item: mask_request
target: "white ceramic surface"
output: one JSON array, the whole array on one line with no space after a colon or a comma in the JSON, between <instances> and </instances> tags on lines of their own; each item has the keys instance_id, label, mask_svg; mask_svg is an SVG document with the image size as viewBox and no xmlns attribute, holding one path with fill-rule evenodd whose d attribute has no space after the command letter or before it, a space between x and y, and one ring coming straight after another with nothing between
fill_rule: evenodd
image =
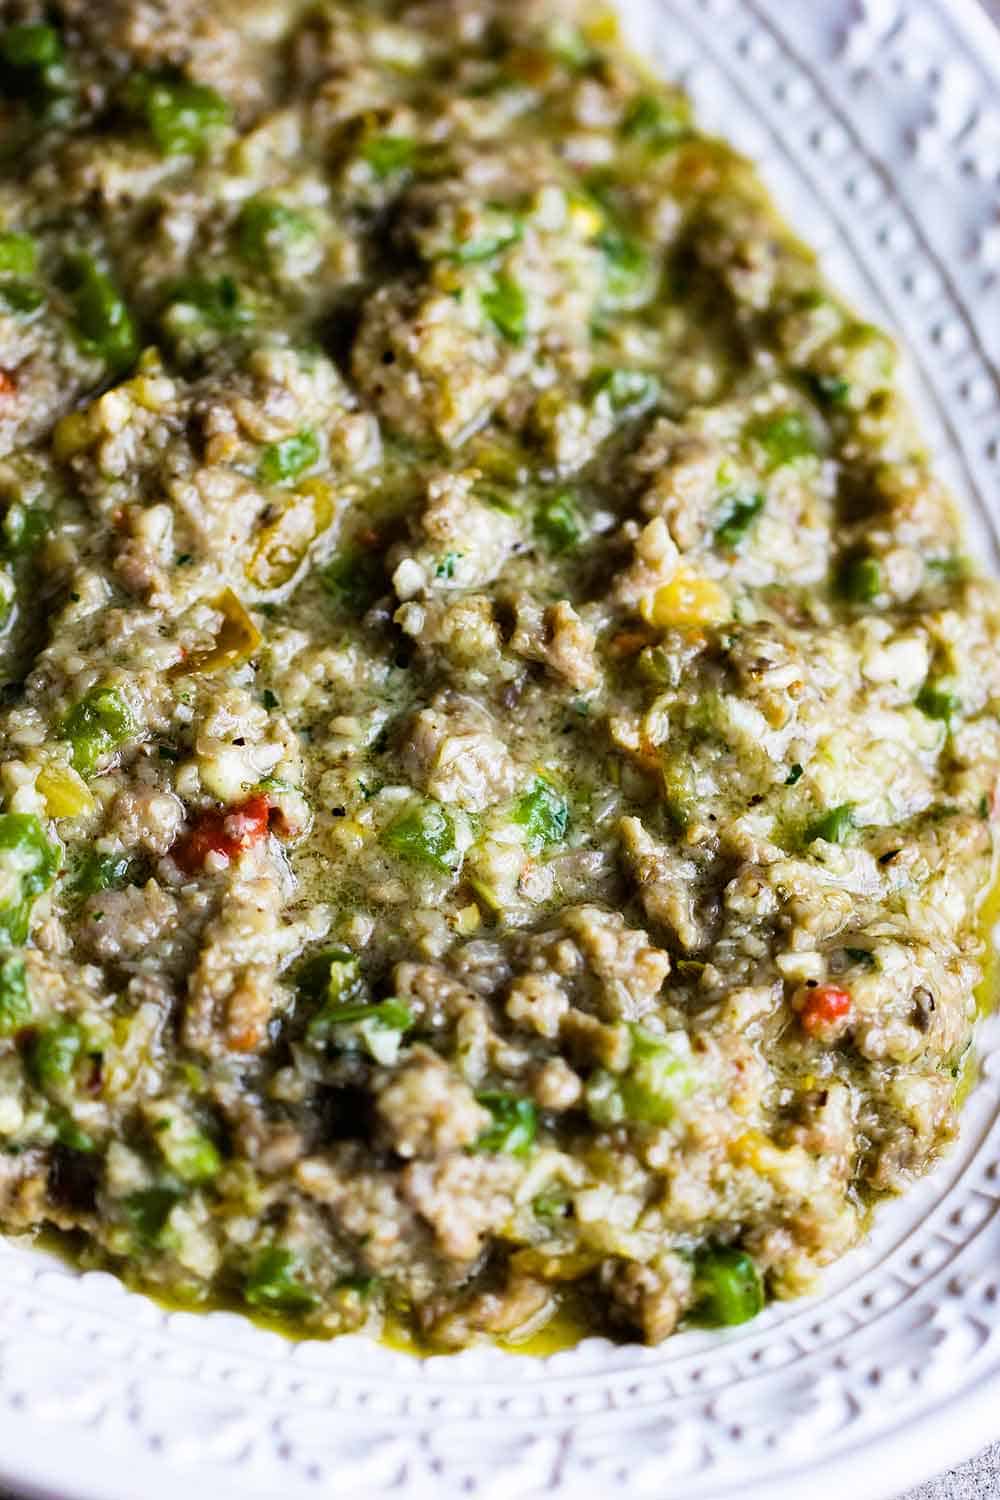
<instances>
[{"instance_id":1,"label":"white ceramic surface","mask_svg":"<svg viewBox=\"0 0 1000 1500\"><path fill-rule=\"evenodd\" d=\"M770 1308L755 1324L725 1334L685 1333L656 1350L614 1347L598 1339L540 1362L485 1349L419 1362L356 1338L293 1346L230 1315L168 1314L102 1275L77 1276L40 1254L0 1243L0 1483L47 1500L234 1500L241 1497L433 1500L602 1500L618 1491L665 1500L885 1500L995 1437L1000 1408L1000 1018L982 1027L983 1079L968 1103L959 1148L904 1201L882 1209L870 1242L830 1275L821 1298ZM996 570L1000 555L1000 42L972 0L632 0L626 9L638 37L693 92L702 120L758 159L796 229L821 250L831 277L872 317L901 333L911 352L916 392L945 474L970 505L976 550Z\"/></svg>"}]
</instances>

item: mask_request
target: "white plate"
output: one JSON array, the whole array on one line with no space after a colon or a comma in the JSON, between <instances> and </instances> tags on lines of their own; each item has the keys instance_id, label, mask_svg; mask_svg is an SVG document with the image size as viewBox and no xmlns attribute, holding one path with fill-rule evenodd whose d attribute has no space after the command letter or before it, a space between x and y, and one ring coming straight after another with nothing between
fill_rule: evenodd
<instances>
[{"instance_id":1,"label":"white plate","mask_svg":"<svg viewBox=\"0 0 1000 1500\"><path fill-rule=\"evenodd\" d=\"M823 1297L771 1308L755 1324L728 1334L682 1334L655 1351L594 1341L540 1362L483 1349L419 1362L357 1338L294 1346L233 1316L168 1314L101 1274L78 1277L40 1254L0 1244L0 1479L23 1493L69 1500L219 1500L468 1496L512 1500L605 1500L617 1490L658 1500L885 1500L996 1436L1000 1369L1000 1019L982 1027L984 1077L965 1110L961 1143L932 1178L880 1213L872 1240L829 1276ZM912 354L917 395L945 474L969 504L978 551L997 570L1000 454L1000 42L972 0L631 0L634 27L693 93L703 121L758 159L794 226L823 253L832 278L874 318L902 334Z\"/></svg>"}]
</instances>

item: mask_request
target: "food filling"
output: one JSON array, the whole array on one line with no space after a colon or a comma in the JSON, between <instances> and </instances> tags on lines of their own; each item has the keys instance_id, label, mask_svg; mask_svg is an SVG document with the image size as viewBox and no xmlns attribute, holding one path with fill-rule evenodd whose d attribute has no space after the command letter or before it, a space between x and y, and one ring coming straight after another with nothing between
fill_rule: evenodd
<instances>
[{"instance_id":1,"label":"food filling","mask_svg":"<svg viewBox=\"0 0 1000 1500\"><path fill-rule=\"evenodd\" d=\"M875 1199L905 1190L949 1140L976 1010L978 900L990 879L1000 746L998 593L964 559L960 527L897 389L894 345L834 296L741 157L698 131L684 98L630 58L608 13L554 0L0 0L0 1222L9 1232L57 1231L76 1257L175 1303L237 1306L313 1336L403 1325L428 1348L528 1338L571 1301L584 1329L657 1343L683 1324L736 1324L801 1291L860 1238Z\"/></svg>"}]
</instances>

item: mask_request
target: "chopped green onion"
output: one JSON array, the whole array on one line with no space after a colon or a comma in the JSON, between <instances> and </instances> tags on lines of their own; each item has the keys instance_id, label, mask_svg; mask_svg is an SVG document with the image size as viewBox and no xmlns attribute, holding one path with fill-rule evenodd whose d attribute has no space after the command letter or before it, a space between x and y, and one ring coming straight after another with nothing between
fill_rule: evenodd
<instances>
[{"instance_id":1,"label":"chopped green onion","mask_svg":"<svg viewBox=\"0 0 1000 1500\"><path fill-rule=\"evenodd\" d=\"M818 450L815 434L804 415L796 411L788 411L775 416L756 419L749 424L746 430L747 436L763 450L767 470L773 470L803 458L815 456Z\"/></svg>"},{"instance_id":2,"label":"chopped green onion","mask_svg":"<svg viewBox=\"0 0 1000 1500\"><path fill-rule=\"evenodd\" d=\"M842 407L847 404L850 394L850 384L845 378L827 374L808 374L806 378L810 390L820 404L831 407Z\"/></svg>"},{"instance_id":3,"label":"chopped green onion","mask_svg":"<svg viewBox=\"0 0 1000 1500\"><path fill-rule=\"evenodd\" d=\"M535 511L534 522L534 532L544 540L553 552L562 553L575 548L583 538L585 529L584 522L571 491L563 491L542 500Z\"/></svg>"},{"instance_id":4,"label":"chopped green onion","mask_svg":"<svg viewBox=\"0 0 1000 1500\"><path fill-rule=\"evenodd\" d=\"M477 1102L489 1111L493 1121L476 1140L474 1150L518 1156L526 1156L534 1142L537 1132L537 1110L530 1098L497 1091L484 1091L476 1094Z\"/></svg>"},{"instance_id":5,"label":"chopped green onion","mask_svg":"<svg viewBox=\"0 0 1000 1500\"><path fill-rule=\"evenodd\" d=\"M597 244L603 255L605 264L605 281L603 301L606 307L616 310L632 310L647 301L652 292L653 268L649 254L639 242L613 229L606 229L598 236Z\"/></svg>"},{"instance_id":6,"label":"chopped green onion","mask_svg":"<svg viewBox=\"0 0 1000 1500\"><path fill-rule=\"evenodd\" d=\"M527 298L522 288L506 274L502 273L496 277L492 287L480 293L483 311L503 337L512 343L518 344L524 341L527 325Z\"/></svg>"},{"instance_id":7,"label":"chopped green onion","mask_svg":"<svg viewBox=\"0 0 1000 1500\"><path fill-rule=\"evenodd\" d=\"M632 101L626 111L621 129L625 138L639 143L659 154L676 146L690 135L690 118L686 102L679 97L672 98L642 93Z\"/></svg>"},{"instance_id":8,"label":"chopped green onion","mask_svg":"<svg viewBox=\"0 0 1000 1500\"><path fill-rule=\"evenodd\" d=\"M221 333L233 333L253 321L253 310L244 299L237 283L230 275L224 274L214 278L190 277L171 283L166 292L166 300L176 321L176 309L188 309L197 316L185 318L186 322L196 323Z\"/></svg>"},{"instance_id":9,"label":"chopped green onion","mask_svg":"<svg viewBox=\"0 0 1000 1500\"><path fill-rule=\"evenodd\" d=\"M751 495L730 494L724 497L721 503L719 517L714 533L715 543L729 551L736 551L747 536L754 522L763 510L765 503L764 496L758 492Z\"/></svg>"},{"instance_id":10,"label":"chopped green onion","mask_svg":"<svg viewBox=\"0 0 1000 1500\"><path fill-rule=\"evenodd\" d=\"M596 372L589 383L591 396L605 404L615 416L634 417L655 403L659 396L659 381L655 375L638 369L616 368Z\"/></svg>"},{"instance_id":11,"label":"chopped green onion","mask_svg":"<svg viewBox=\"0 0 1000 1500\"><path fill-rule=\"evenodd\" d=\"M362 149L362 155L378 179L383 180L397 173L411 169L414 165L417 153L417 142L409 136L387 134L375 137L366 142Z\"/></svg>"},{"instance_id":12,"label":"chopped green onion","mask_svg":"<svg viewBox=\"0 0 1000 1500\"><path fill-rule=\"evenodd\" d=\"M221 1168L221 1160L218 1150L207 1136L183 1118L169 1118L158 1124L157 1143L169 1168L181 1180L192 1185L205 1182L215 1177Z\"/></svg>"},{"instance_id":13,"label":"chopped green onion","mask_svg":"<svg viewBox=\"0 0 1000 1500\"><path fill-rule=\"evenodd\" d=\"M811 822L805 830L805 844L821 840L831 843L842 844L846 843L856 828L853 803L844 803L831 809Z\"/></svg>"},{"instance_id":14,"label":"chopped green onion","mask_svg":"<svg viewBox=\"0 0 1000 1500\"><path fill-rule=\"evenodd\" d=\"M259 465L259 476L266 483L275 485L293 480L317 463L320 456L319 444L315 434L311 429L303 429L296 434L264 448Z\"/></svg>"}]
</instances>

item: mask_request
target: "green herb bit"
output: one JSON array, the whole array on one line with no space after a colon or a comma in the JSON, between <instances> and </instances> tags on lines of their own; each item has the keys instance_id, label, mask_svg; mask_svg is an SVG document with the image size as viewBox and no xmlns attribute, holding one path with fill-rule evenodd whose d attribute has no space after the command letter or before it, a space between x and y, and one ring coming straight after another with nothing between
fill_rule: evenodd
<instances>
[{"instance_id":1,"label":"green herb bit","mask_svg":"<svg viewBox=\"0 0 1000 1500\"><path fill-rule=\"evenodd\" d=\"M805 830L804 840L807 845L820 840L831 843L845 844L857 827L855 820L853 803L844 803L833 808L821 815L810 823Z\"/></svg>"},{"instance_id":2,"label":"green herb bit","mask_svg":"<svg viewBox=\"0 0 1000 1500\"><path fill-rule=\"evenodd\" d=\"M595 372L589 386L591 397L604 403L615 416L626 418L635 417L656 403L659 397L660 387L657 377L651 373L637 369L617 368Z\"/></svg>"},{"instance_id":3,"label":"green herb bit","mask_svg":"<svg viewBox=\"0 0 1000 1500\"><path fill-rule=\"evenodd\" d=\"M8 953L0 958L0 1035L9 1036L21 1030L31 1019L32 1010L24 958L20 953Z\"/></svg>"},{"instance_id":4,"label":"green herb bit","mask_svg":"<svg viewBox=\"0 0 1000 1500\"><path fill-rule=\"evenodd\" d=\"M883 591L882 569L878 559L869 555L858 555L844 560L837 575L836 588L838 594L852 604L861 605L873 603Z\"/></svg>"},{"instance_id":5,"label":"green herb bit","mask_svg":"<svg viewBox=\"0 0 1000 1500\"><path fill-rule=\"evenodd\" d=\"M380 557L371 551L352 549L339 554L322 570L321 579L324 588L340 612L355 618L362 616L384 590L385 579Z\"/></svg>"},{"instance_id":6,"label":"green herb bit","mask_svg":"<svg viewBox=\"0 0 1000 1500\"><path fill-rule=\"evenodd\" d=\"M238 249L243 259L261 268L271 268L290 246L314 237L315 229L311 220L304 214L270 198L256 197L243 204L236 227Z\"/></svg>"},{"instance_id":7,"label":"green herb bit","mask_svg":"<svg viewBox=\"0 0 1000 1500\"><path fill-rule=\"evenodd\" d=\"M259 1253L246 1280L244 1295L250 1305L269 1312L290 1314L307 1312L316 1306L321 1299L305 1278L305 1271L299 1256L288 1248L270 1246Z\"/></svg>"},{"instance_id":8,"label":"green herb bit","mask_svg":"<svg viewBox=\"0 0 1000 1500\"><path fill-rule=\"evenodd\" d=\"M481 293L481 303L485 314L502 336L511 343L519 344L524 341L527 328L527 298L522 288L512 278L501 272L495 279L493 286Z\"/></svg>"},{"instance_id":9,"label":"green herb bit","mask_svg":"<svg viewBox=\"0 0 1000 1500\"><path fill-rule=\"evenodd\" d=\"M711 1326L736 1326L757 1317L764 1305L764 1291L760 1275L752 1258L744 1252L729 1246L710 1246L697 1251L694 1263L695 1316Z\"/></svg>"},{"instance_id":10,"label":"green herb bit","mask_svg":"<svg viewBox=\"0 0 1000 1500\"><path fill-rule=\"evenodd\" d=\"M434 573L435 578L446 580L452 580L455 575L456 564L462 557L463 553L449 552L435 562Z\"/></svg>"},{"instance_id":11,"label":"green herb bit","mask_svg":"<svg viewBox=\"0 0 1000 1500\"><path fill-rule=\"evenodd\" d=\"M561 553L574 549L583 539L585 532L585 525L572 491L562 491L557 494L543 499L536 509L534 519L534 531L547 545L552 552Z\"/></svg>"},{"instance_id":12,"label":"green herb bit","mask_svg":"<svg viewBox=\"0 0 1000 1500\"><path fill-rule=\"evenodd\" d=\"M490 1112L493 1121L478 1138L473 1149L479 1151L518 1156L524 1156L530 1151L537 1134L537 1110L530 1098L497 1091L484 1091L476 1094L477 1102Z\"/></svg>"},{"instance_id":13,"label":"green herb bit","mask_svg":"<svg viewBox=\"0 0 1000 1500\"><path fill-rule=\"evenodd\" d=\"M0 815L0 869L5 877L1 883L5 894L0 899L0 946L24 944L28 936L31 908L35 897L49 888L59 868L62 852L59 846L49 840L41 822L34 814L8 813Z\"/></svg>"},{"instance_id":14,"label":"green herb bit","mask_svg":"<svg viewBox=\"0 0 1000 1500\"><path fill-rule=\"evenodd\" d=\"M70 710L63 722L61 734L71 744L71 756L74 767L81 775L89 776L128 740L136 734L137 727L127 702L117 688L99 687L92 690Z\"/></svg>"},{"instance_id":15,"label":"green herb bit","mask_svg":"<svg viewBox=\"0 0 1000 1500\"><path fill-rule=\"evenodd\" d=\"M969 576L970 566L968 558L960 554L952 553L934 558L928 558L925 562L925 569L935 581L942 583L960 582Z\"/></svg>"},{"instance_id":16,"label":"green herb bit","mask_svg":"<svg viewBox=\"0 0 1000 1500\"><path fill-rule=\"evenodd\" d=\"M78 899L84 899L100 891L120 888L127 883L131 864L129 857L123 854L107 854L91 849L84 852L77 863L69 888L70 893Z\"/></svg>"},{"instance_id":17,"label":"green herb bit","mask_svg":"<svg viewBox=\"0 0 1000 1500\"><path fill-rule=\"evenodd\" d=\"M536 1217L546 1221L551 1221L561 1219L566 1215L569 1205L569 1196L565 1189L552 1188L544 1191L532 1200L531 1208Z\"/></svg>"},{"instance_id":18,"label":"green herb bit","mask_svg":"<svg viewBox=\"0 0 1000 1500\"><path fill-rule=\"evenodd\" d=\"M816 456L818 449L815 435L805 416L798 411L786 411L775 416L757 419L751 422L746 429L747 436L762 449L767 470L771 471L805 458Z\"/></svg>"},{"instance_id":19,"label":"green herb bit","mask_svg":"<svg viewBox=\"0 0 1000 1500\"><path fill-rule=\"evenodd\" d=\"M793 763L789 770L784 782L784 786L793 786L800 780L804 773L804 769L802 765L798 763Z\"/></svg>"},{"instance_id":20,"label":"green herb bit","mask_svg":"<svg viewBox=\"0 0 1000 1500\"><path fill-rule=\"evenodd\" d=\"M33 1039L28 1055L29 1069L36 1083L44 1089L57 1089L67 1083L84 1048L84 1036L81 1028L75 1021L61 1020L41 1029Z\"/></svg>"},{"instance_id":21,"label":"green herb bit","mask_svg":"<svg viewBox=\"0 0 1000 1500\"><path fill-rule=\"evenodd\" d=\"M260 462L258 472L262 481L274 485L294 480L318 462L320 455L320 447L315 433L310 429L302 429L296 434L265 447Z\"/></svg>"},{"instance_id":22,"label":"green herb bit","mask_svg":"<svg viewBox=\"0 0 1000 1500\"><path fill-rule=\"evenodd\" d=\"M73 305L76 336L82 349L101 358L115 374L123 373L134 364L139 349L137 331L128 307L111 275L99 266L92 256L81 254L68 261L66 272L68 294Z\"/></svg>"},{"instance_id":23,"label":"green herb bit","mask_svg":"<svg viewBox=\"0 0 1000 1500\"><path fill-rule=\"evenodd\" d=\"M719 519L714 532L714 538L717 545L729 551L736 551L745 540L753 524L764 508L765 500L763 494L757 493L747 496L734 493L723 497L720 507Z\"/></svg>"},{"instance_id":24,"label":"green herb bit","mask_svg":"<svg viewBox=\"0 0 1000 1500\"><path fill-rule=\"evenodd\" d=\"M845 947L843 951L848 959L852 962L860 964L867 968L874 968L876 963L875 957L870 950L856 947Z\"/></svg>"},{"instance_id":25,"label":"green herb bit","mask_svg":"<svg viewBox=\"0 0 1000 1500\"><path fill-rule=\"evenodd\" d=\"M362 146L362 156L379 180L384 180L398 173L411 170L415 164L418 148L416 140L404 135L385 134L371 138Z\"/></svg>"},{"instance_id":26,"label":"green herb bit","mask_svg":"<svg viewBox=\"0 0 1000 1500\"><path fill-rule=\"evenodd\" d=\"M525 793L516 802L512 815L512 821L525 829L527 846L533 853L537 853L547 846L562 842L565 838L569 822L569 807L565 796L551 783L542 777L536 776Z\"/></svg>"},{"instance_id":27,"label":"green herb bit","mask_svg":"<svg viewBox=\"0 0 1000 1500\"><path fill-rule=\"evenodd\" d=\"M207 149L213 136L230 122L229 104L213 89L172 74L139 74L132 75L127 84L127 103L134 113L139 116L163 155L200 155Z\"/></svg>"},{"instance_id":28,"label":"green herb bit","mask_svg":"<svg viewBox=\"0 0 1000 1500\"><path fill-rule=\"evenodd\" d=\"M44 121L53 119L53 107L67 91L69 82L65 62L63 43L57 30L51 26L38 23L24 23L9 27L0 34L0 98L25 101L32 105Z\"/></svg>"},{"instance_id":29,"label":"green herb bit","mask_svg":"<svg viewBox=\"0 0 1000 1500\"><path fill-rule=\"evenodd\" d=\"M922 687L915 700L916 705L927 717L950 725L951 721L962 714L962 702L959 696L948 686L947 679L929 680Z\"/></svg>"},{"instance_id":30,"label":"green herb bit","mask_svg":"<svg viewBox=\"0 0 1000 1500\"><path fill-rule=\"evenodd\" d=\"M93 1153L96 1149L96 1143L93 1137L77 1123L67 1109L61 1106L51 1106L49 1112L49 1118L55 1129L58 1143L67 1149L85 1154Z\"/></svg>"},{"instance_id":31,"label":"green herb bit","mask_svg":"<svg viewBox=\"0 0 1000 1500\"><path fill-rule=\"evenodd\" d=\"M33 238L27 234L15 232L0 233L0 274L8 274L18 276L30 276L35 272L37 260L37 247Z\"/></svg>"},{"instance_id":32,"label":"green herb bit","mask_svg":"<svg viewBox=\"0 0 1000 1500\"><path fill-rule=\"evenodd\" d=\"M657 154L671 150L691 135L689 106L681 96L666 97L650 94L640 94L630 103L623 120L621 130L626 139L637 142Z\"/></svg>"},{"instance_id":33,"label":"green herb bit","mask_svg":"<svg viewBox=\"0 0 1000 1500\"><path fill-rule=\"evenodd\" d=\"M428 865L452 874L461 866L462 858L457 847L454 822L448 810L437 802L426 801L407 805L382 831L381 840L385 848L411 862Z\"/></svg>"}]
</instances>

